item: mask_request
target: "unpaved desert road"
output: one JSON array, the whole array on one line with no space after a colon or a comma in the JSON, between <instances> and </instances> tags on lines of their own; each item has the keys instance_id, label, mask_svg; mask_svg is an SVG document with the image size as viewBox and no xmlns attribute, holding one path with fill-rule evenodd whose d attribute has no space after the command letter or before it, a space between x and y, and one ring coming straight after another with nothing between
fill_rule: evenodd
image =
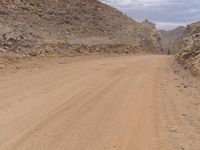
<instances>
[{"instance_id":1,"label":"unpaved desert road","mask_svg":"<svg viewBox=\"0 0 200 150\"><path fill-rule=\"evenodd\" d=\"M170 68L170 61L172 60L170 56L147 55L145 56L126 56L106 58L63 64L41 69L34 72L23 72L0 77L0 150L168 150L178 149L195 150L199 150L200 131L198 119L198 115L199 111L191 108L190 102L195 102L199 104L199 99L198 94L186 96L183 91L175 87L177 78ZM186 107L190 104L190 108Z\"/></svg>"}]
</instances>

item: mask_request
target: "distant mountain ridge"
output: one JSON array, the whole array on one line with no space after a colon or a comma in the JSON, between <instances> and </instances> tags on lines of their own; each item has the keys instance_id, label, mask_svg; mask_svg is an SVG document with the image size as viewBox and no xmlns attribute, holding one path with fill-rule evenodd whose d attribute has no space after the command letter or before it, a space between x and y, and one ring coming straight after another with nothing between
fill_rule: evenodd
<instances>
[{"instance_id":1,"label":"distant mountain ridge","mask_svg":"<svg viewBox=\"0 0 200 150\"><path fill-rule=\"evenodd\" d=\"M164 52L167 53L169 52L174 54L175 53L178 51L177 45L175 44L177 44L179 39L184 36L184 35L186 28L183 26L179 26L181 27L178 27L175 29L167 31L165 30L159 30L159 32L161 36L161 45L163 49Z\"/></svg>"}]
</instances>

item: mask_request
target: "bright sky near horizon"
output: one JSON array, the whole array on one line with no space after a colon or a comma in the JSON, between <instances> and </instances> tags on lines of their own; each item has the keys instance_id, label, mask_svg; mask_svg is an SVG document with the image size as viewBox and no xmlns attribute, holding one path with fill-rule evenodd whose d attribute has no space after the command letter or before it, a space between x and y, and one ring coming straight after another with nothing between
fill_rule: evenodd
<instances>
[{"instance_id":1,"label":"bright sky near horizon","mask_svg":"<svg viewBox=\"0 0 200 150\"><path fill-rule=\"evenodd\" d=\"M167 30L175 28L182 25L186 25L192 22L199 21L200 19L200 0L99 0L119 9L125 13L129 16L138 21L142 21L146 19L147 19L155 23L158 29L167 29Z\"/></svg>"}]
</instances>

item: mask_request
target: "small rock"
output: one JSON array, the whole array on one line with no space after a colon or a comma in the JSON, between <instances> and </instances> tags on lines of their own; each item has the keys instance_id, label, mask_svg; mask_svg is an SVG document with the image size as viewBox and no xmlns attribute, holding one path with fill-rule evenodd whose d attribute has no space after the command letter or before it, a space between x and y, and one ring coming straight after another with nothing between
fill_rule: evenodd
<instances>
[{"instance_id":1,"label":"small rock","mask_svg":"<svg viewBox=\"0 0 200 150\"><path fill-rule=\"evenodd\" d=\"M185 150L186 149L182 146L181 145L181 150Z\"/></svg>"},{"instance_id":2,"label":"small rock","mask_svg":"<svg viewBox=\"0 0 200 150\"><path fill-rule=\"evenodd\" d=\"M6 50L5 50L0 47L0 52L6 52Z\"/></svg>"},{"instance_id":3,"label":"small rock","mask_svg":"<svg viewBox=\"0 0 200 150\"><path fill-rule=\"evenodd\" d=\"M15 67L18 69L22 68L21 67L17 65Z\"/></svg>"},{"instance_id":4,"label":"small rock","mask_svg":"<svg viewBox=\"0 0 200 150\"><path fill-rule=\"evenodd\" d=\"M176 128L172 128L168 131L173 132L175 132L173 133L177 132L177 129Z\"/></svg>"},{"instance_id":5,"label":"small rock","mask_svg":"<svg viewBox=\"0 0 200 150\"><path fill-rule=\"evenodd\" d=\"M33 57L37 56L37 53L36 52L32 52L29 54L32 58Z\"/></svg>"},{"instance_id":6,"label":"small rock","mask_svg":"<svg viewBox=\"0 0 200 150\"><path fill-rule=\"evenodd\" d=\"M4 69L5 67L5 65L4 64L0 64L0 69Z\"/></svg>"}]
</instances>

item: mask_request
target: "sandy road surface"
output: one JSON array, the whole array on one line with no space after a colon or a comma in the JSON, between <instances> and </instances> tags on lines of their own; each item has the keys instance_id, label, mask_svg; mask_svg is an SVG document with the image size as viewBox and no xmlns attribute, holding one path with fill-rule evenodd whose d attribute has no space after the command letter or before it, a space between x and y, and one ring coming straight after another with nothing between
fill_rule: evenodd
<instances>
[{"instance_id":1,"label":"sandy road surface","mask_svg":"<svg viewBox=\"0 0 200 150\"><path fill-rule=\"evenodd\" d=\"M46 68L33 72L23 72L0 77L0 150L168 150L178 149L195 150L200 150L200 126L198 104L200 107L198 91L196 94L195 89L178 86L182 81L174 73L170 68L170 64L171 58L167 56L155 56L132 56L109 58L104 58L95 60L76 62L69 64L62 64ZM189 92L184 92L185 89Z\"/></svg>"}]
</instances>

